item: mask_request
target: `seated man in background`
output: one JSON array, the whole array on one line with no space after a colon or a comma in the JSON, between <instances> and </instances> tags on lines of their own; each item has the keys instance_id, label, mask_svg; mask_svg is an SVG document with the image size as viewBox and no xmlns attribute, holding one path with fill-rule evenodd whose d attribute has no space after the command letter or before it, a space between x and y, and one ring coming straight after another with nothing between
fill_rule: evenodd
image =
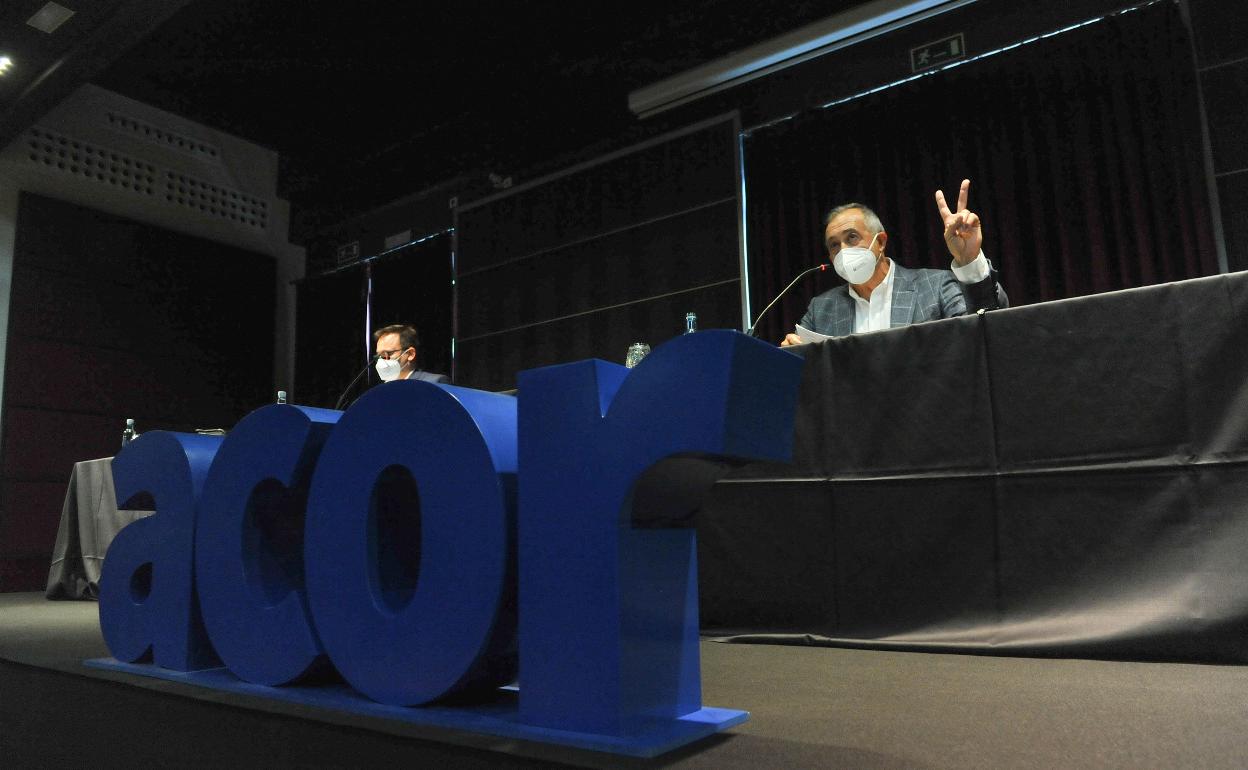
<instances>
[{"instance_id":1,"label":"seated man in background","mask_svg":"<svg viewBox=\"0 0 1248 770\"><path fill-rule=\"evenodd\" d=\"M446 375L427 372L418 369L416 365L419 342L417 330L411 325L396 324L384 327L375 331L373 335L376 344L375 349L377 360L375 366L378 374L383 382L409 379L441 383L449 383L449 379Z\"/></svg>"},{"instance_id":2,"label":"seated man in background","mask_svg":"<svg viewBox=\"0 0 1248 770\"><path fill-rule=\"evenodd\" d=\"M1008 298L993 277L991 266L982 251L982 227L978 216L966 208L970 181L962 180L956 212L950 211L941 190L934 195L944 224L944 239L953 259L950 270L912 269L893 263L885 254L888 236L875 212L860 203L848 203L833 208L825 219L825 243L835 271L847 283L814 297L799 325L823 335L836 336L890 328L1008 306ZM797 334L788 334L780 345L785 346L803 343Z\"/></svg>"}]
</instances>

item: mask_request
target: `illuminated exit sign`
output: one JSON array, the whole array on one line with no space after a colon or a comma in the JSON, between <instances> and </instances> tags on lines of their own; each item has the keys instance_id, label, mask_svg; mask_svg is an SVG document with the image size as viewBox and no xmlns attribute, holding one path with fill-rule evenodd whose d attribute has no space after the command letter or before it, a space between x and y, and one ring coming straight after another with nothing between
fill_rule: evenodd
<instances>
[{"instance_id":1,"label":"illuminated exit sign","mask_svg":"<svg viewBox=\"0 0 1248 770\"><path fill-rule=\"evenodd\" d=\"M911 49L911 64L913 72L917 72L941 65L945 63L965 57L965 47L963 33L954 35Z\"/></svg>"}]
</instances>

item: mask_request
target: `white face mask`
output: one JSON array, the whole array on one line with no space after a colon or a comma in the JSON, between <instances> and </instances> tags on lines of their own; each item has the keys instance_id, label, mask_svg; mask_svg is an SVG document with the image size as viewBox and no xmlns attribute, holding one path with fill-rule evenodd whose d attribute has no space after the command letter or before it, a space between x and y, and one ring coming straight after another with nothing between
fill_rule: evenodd
<instances>
[{"instance_id":1,"label":"white face mask","mask_svg":"<svg viewBox=\"0 0 1248 770\"><path fill-rule=\"evenodd\" d=\"M377 359L375 366L376 370L380 378L383 382L389 382L398 379L402 366L397 357L388 360L384 359Z\"/></svg>"},{"instance_id":2,"label":"white face mask","mask_svg":"<svg viewBox=\"0 0 1248 770\"><path fill-rule=\"evenodd\" d=\"M862 284L869 280L873 274L879 257L871 250L879 233L875 233L868 247L854 246L843 246L834 257L833 262L834 269L839 276L851 284Z\"/></svg>"}]
</instances>

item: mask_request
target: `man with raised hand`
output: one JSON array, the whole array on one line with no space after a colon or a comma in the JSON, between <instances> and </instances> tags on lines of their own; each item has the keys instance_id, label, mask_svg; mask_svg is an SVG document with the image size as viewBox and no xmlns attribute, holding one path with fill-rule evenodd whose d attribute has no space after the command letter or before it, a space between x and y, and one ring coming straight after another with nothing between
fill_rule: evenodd
<instances>
[{"instance_id":1,"label":"man with raised hand","mask_svg":"<svg viewBox=\"0 0 1248 770\"><path fill-rule=\"evenodd\" d=\"M956 211L951 211L941 190L934 194L944 227L944 239L953 259L949 270L907 268L893 262L885 253L889 236L875 212L861 203L846 203L832 209L824 219L826 248L834 269L847 283L814 297L799 325L822 335L839 336L902 326L1008 306L1008 298L993 276L992 268L982 251L982 225L977 214L967 209L970 180L961 182ZM793 332L781 342L782 346L801 344L803 340Z\"/></svg>"}]
</instances>

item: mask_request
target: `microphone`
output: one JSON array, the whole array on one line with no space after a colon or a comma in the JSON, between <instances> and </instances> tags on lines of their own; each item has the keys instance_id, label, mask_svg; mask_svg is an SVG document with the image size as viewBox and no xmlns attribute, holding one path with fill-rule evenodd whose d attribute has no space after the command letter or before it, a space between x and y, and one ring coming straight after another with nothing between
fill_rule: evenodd
<instances>
[{"instance_id":1,"label":"microphone","mask_svg":"<svg viewBox=\"0 0 1248 770\"><path fill-rule=\"evenodd\" d=\"M351 381L345 389L335 404L334 409L340 411L343 403L348 395L356 384L368 371L378 359L380 357L377 353L370 357L368 362L365 366Z\"/></svg>"},{"instance_id":2,"label":"microphone","mask_svg":"<svg viewBox=\"0 0 1248 770\"><path fill-rule=\"evenodd\" d=\"M759 322L767 312L795 285L803 278L811 273L826 271L829 266L826 262L805 270L800 273L771 301L757 317L755 321L749 328L747 334L752 337L757 335L755 333Z\"/></svg>"}]
</instances>

